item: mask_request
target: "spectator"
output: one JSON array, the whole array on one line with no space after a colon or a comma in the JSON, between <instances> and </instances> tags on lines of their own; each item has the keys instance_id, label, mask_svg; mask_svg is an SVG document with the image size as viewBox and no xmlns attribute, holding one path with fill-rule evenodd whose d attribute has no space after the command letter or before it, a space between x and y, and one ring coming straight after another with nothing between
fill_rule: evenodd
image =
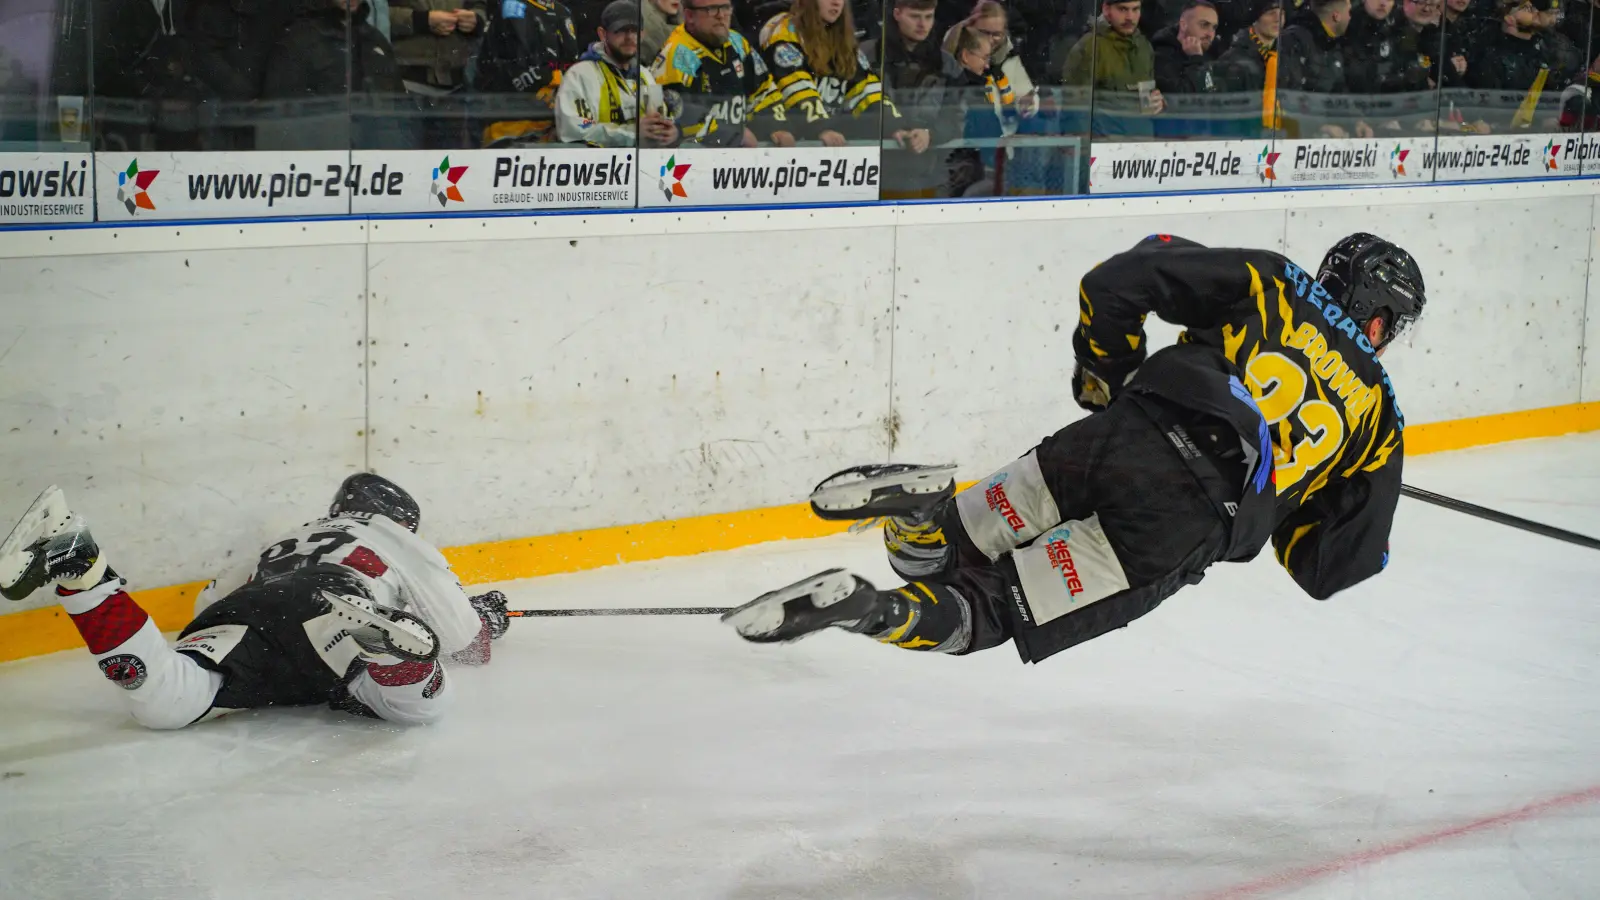
<instances>
[{"instance_id":1,"label":"spectator","mask_svg":"<svg viewBox=\"0 0 1600 900\"><path fill-rule=\"evenodd\" d=\"M1138 109L1157 114L1166 106L1159 90L1155 88L1154 53L1150 42L1139 30L1142 0L1103 0L1101 16L1095 21L1092 31L1076 43L1068 53L1062 79L1066 85L1091 85L1095 92L1095 106L1123 113Z\"/></svg>"},{"instance_id":2,"label":"spectator","mask_svg":"<svg viewBox=\"0 0 1600 900\"><path fill-rule=\"evenodd\" d=\"M1468 83L1475 88L1512 92L1523 96L1518 106L1497 109L1487 122L1497 132L1528 129L1535 120L1538 103L1545 93L1557 94L1573 80L1568 73L1552 68L1552 52L1542 32L1543 16L1530 0L1501 0L1501 31L1482 45L1468 67ZM1553 115L1539 130L1554 131L1559 126Z\"/></svg>"},{"instance_id":3,"label":"spectator","mask_svg":"<svg viewBox=\"0 0 1600 900\"><path fill-rule=\"evenodd\" d=\"M1010 34L1010 25L1007 7L996 0L977 0L972 12L964 22L976 28L982 36L989 40L993 49L990 54L991 72L997 80L1004 80L1017 98L1016 106L1023 116L1030 117L1038 112L1039 104L1038 94L1019 57L1014 54L1014 47Z\"/></svg>"},{"instance_id":4,"label":"spectator","mask_svg":"<svg viewBox=\"0 0 1600 900\"><path fill-rule=\"evenodd\" d=\"M528 99L528 117L492 122L483 131L484 146L507 146L548 141L553 137L555 95L565 71L581 53L574 20L567 6L558 0L503 0L490 18L477 59L477 89L483 93L520 95Z\"/></svg>"},{"instance_id":5,"label":"spectator","mask_svg":"<svg viewBox=\"0 0 1600 900\"><path fill-rule=\"evenodd\" d=\"M982 115L993 114L1005 129L1006 107L1015 103L1011 90L990 60L994 41L979 29L973 19L958 24L947 33L942 48L958 64L949 77L948 89L960 110L964 136L972 131ZM987 196L996 193L980 150L974 147L961 147L951 152L947 190L949 196Z\"/></svg>"},{"instance_id":6,"label":"spectator","mask_svg":"<svg viewBox=\"0 0 1600 900\"><path fill-rule=\"evenodd\" d=\"M657 58L668 37L683 21L681 0L639 0L642 18L642 24L639 42L639 59L646 64L652 64Z\"/></svg>"},{"instance_id":7,"label":"spectator","mask_svg":"<svg viewBox=\"0 0 1600 900\"><path fill-rule=\"evenodd\" d=\"M858 44L852 14L847 0L793 0L789 11L777 15L764 25L760 34L760 51L782 96L785 113L798 137L820 140L826 146L842 146L849 140L878 140L880 133L879 113L883 114L882 132L899 130L898 124L890 124L899 116L892 103L882 104L882 86Z\"/></svg>"},{"instance_id":8,"label":"spectator","mask_svg":"<svg viewBox=\"0 0 1600 900\"><path fill-rule=\"evenodd\" d=\"M1454 78L1464 77L1467 63L1465 59L1447 60L1443 54L1445 48L1442 25L1443 0L1401 0L1402 17L1397 30L1397 40L1406 66L1405 83L1408 90L1430 90L1437 87L1447 70L1454 69Z\"/></svg>"},{"instance_id":9,"label":"spectator","mask_svg":"<svg viewBox=\"0 0 1600 900\"><path fill-rule=\"evenodd\" d=\"M363 0L300 0L293 20L281 34L267 65L262 94L265 99L289 99L324 96L397 94L402 90L392 48L369 20L370 8ZM390 117L349 116L341 114L324 118L292 118L262 123L258 130L258 149L391 149L411 146L403 124Z\"/></svg>"},{"instance_id":10,"label":"spectator","mask_svg":"<svg viewBox=\"0 0 1600 900\"><path fill-rule=\"evenodd\" d=\"M1396 0L1364 0L1360 6L1352 9L1350 25L1344 39L1346 49L1347 85L1350 93L1369 95L1427 90L1427 70L1418 55L1419 50L1414 39L1402 43L1401 18L1396 12Z\"/></svg>"},{"instance_id":11,"label":"spectator","mask_svg":"<svg viewBox=\"0 0 1600 900\"><path fill-rule=\"evenodd\" d=\"M1226 73L1225 77L1229 90L1244 91L1264 91L1275 94L1277 83L1277 44L1282 22L1283 12L1276 0L1256 0L1253 8L1254 18L1233 40L1229 49L1218 62ZM1264 111L1272 105L1264 99Z\"/></svg>"},{"instance_id":12,"label":"spectator","mask_svg":"<svg viewBox=\"0 0 1600 900\"><path fill-rule=\"evenodd\" d=\"M785 118L781 97L763 60L740 33L731 28L733 9L731 0L683 0L684 23L670 34L651 71L662 89L669 115L678 128L682 142L716 147L755 146L763 138L779 146L793 146L796 140Z\"/></svg>"},{"instance_id":13,"label":"spectator","mask_svg":"<svg viewBox=\"0 0 1600 900\"><path fill-rule=\"evenodd\" d=\"M1163 94L1217 93L1227 89L1220 64L1210 54L1216 38L1219 15L1211 0L1188 0L1176 22L1155 35L1152 40L1155 62L1155 78L1157 86Z\"/></svg>"},{"instance_id":14,"label":"spectator","mask_svg":"<svg viewBox=\"0 0 1600 900\"><path fill-rule=\"evenodd\" d=\"M565 74L557 94L557 125L559 141L602 147L667 146L677 142L677 126L666 116L662 92L649 71L640 67L638 57L640 30L637 0L613 0L603 10L597 33L599 38ZM640 93L646 111L640 115Z\"/></svg>"},{"instance_id":15,"label":"spectator","mask_svg":"<svg viewBox=\"0 0 1600 900\"><path fill-rule=\"evenodd\" d=\"M1280 40L1280 89L1319 93L1347 93L1348 88L1345 64L1345 44L1343 40L1351 21L1351 0L1309 0L1300 17L1283 30Z\"/></svg>"},{"instance_id":16,"label":"spectator","mask_svg":"<svg viewBox=\"0 0 1600 900\"><path fill-rule=\"evenodd\" d=\"M960 135L960 123L944 113L946 66L940 48L931 40L937 0L895 0L882 40L863 43L862 50L869 60L881 60L885 94L902 116L901 128L891 134L900 148L884 151L881 180L881 196L885 199L933 198L941 194L947 175L946 155L932 148Z\"/></svg>"},{"instance_id":17,"label":"spectator","mask_svg":"<svg viewBox=\"0 0 1600 900\"><path fill-rule=\"evenodd\" d=\"M388 24L402 81L415 109L422 114L422 146L427 149L446 149L468 146L465 115L450 115L454 105L447 98L463 89L466 80L465 69L476 51L478 41L488 21L487 0L391 0Z\"/></svg>"}]
</instances>

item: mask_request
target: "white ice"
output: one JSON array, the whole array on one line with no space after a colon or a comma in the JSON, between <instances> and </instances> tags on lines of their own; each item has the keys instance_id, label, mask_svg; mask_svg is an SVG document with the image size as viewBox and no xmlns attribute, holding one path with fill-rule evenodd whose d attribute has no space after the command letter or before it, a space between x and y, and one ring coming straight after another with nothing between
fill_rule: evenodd
<instances>
[{"instance_id":1,"label":"white ice","mask_svg":"<svg viewBox=\"0 0 1600 900\"><path fill-rule=\"evenodd\" d=\"M835 631L784 648L745 645L712 616L517 620L487 669L456 671L457 706L443 724L411 731L315 709L254 711L171 734L142 731L120 711L118 693L79 650L0 667L0 898L427 898L1248 898L1597 898L1600 886L1600 553L1402 499L1387 573L1323 604L1303 597L1270 557L1221 568L1130 627L1028 667L1007 646L961 659L907 652ZM730 605L832 564L892 583L875 535L800 541L504 585L515 606ZM1600 534L1600 435L1516 444L1407 461L1408 483L1572 529Z\"/></svg>"}]
</instances>

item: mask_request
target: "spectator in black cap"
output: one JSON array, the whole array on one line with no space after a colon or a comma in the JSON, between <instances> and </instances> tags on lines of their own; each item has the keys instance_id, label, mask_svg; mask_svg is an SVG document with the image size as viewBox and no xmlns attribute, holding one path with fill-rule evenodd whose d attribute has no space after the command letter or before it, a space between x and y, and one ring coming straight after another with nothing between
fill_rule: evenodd
<instances>
[{"instance_id":1,"label":"spectator in black cap","mask_svg":"<svg viewBox=\"0 0 1600 900\"><path fill-rule=\"evenodd\" d=\"M1572 72L1559 66L1557 56L1543 32L1545 18L1531 0L1501 0L1499 7L1501 17L1499 33L1484 41L1474 58L1469 61L1467 72L1468 83L1475 88L1521 93L1522 97L1516 106L1499 109L1487 121L1496 132L1518 130L1556 131L1556 121L1540 122L1538 128L1534 126L1538 101L1548 92L1554 97L1575 80Z\"/></svg>"},{"instance_id":2,"label":"spectator in black cap","mask_svg":"<svg viewBox=\"0 0 1600 900\"><path fill-rule=\"evenodd\" d=\"M1276 0L1254 0L1249 9L1250 21L1232 40L1229 48L1219 60L1230 91L1262 91L1270 83L1275 92L1277 80L1277 45L1283 18L1283 10Z\"/></svg>"},{"instance_id":3,"label":"spectator in black cap","mask_svg":"<svg viewBox=\"0 0 1600 900\"><path fill-rule=\"evenodd\" d=\"M597 32L598 38L566 72L557 92L556 122L558 139L565 143L582 143L599 147L664 146L677 142L677 127L667 115L662 92L649 70L640 67L638 55L640 23L637 0L612 0L602 11Z\"/></svg>"}]
</instances>

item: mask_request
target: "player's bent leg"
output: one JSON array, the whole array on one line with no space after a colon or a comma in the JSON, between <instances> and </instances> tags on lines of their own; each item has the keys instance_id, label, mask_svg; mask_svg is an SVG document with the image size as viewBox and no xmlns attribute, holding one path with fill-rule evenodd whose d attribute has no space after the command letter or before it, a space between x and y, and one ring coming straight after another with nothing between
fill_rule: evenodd
<instances>
[{"instance_id":1,"label":"player's bent leg","mask_svg":"<svg viewBox=\"0 0 1600 900\"><path fill-rule=\"evenodd\" d=\"M123 589L123 580L109 572L103 583L79 592L60 585L56 588L60 605L68 612L104 676L123 690L123 701L133 718L145 727L162 730L184 728L205 716L223 684L222 675L206 670L189 657L175 651L146 612Z\"/></svg>"}]
</instances>

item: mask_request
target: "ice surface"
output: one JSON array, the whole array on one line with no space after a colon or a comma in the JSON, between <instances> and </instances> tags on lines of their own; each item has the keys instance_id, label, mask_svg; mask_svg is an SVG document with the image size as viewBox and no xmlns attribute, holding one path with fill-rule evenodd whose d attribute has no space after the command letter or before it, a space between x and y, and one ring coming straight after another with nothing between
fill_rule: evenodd
<instances>
[{"instance_id":1,"label":"ice surface","mask_svg":"<svg viewBox=\"0 0 1600 900\"><path fill-rule=\"evenodd\" d=\"M1402 499L1390 569L1377 580L1322 604L1303 597L1269 557L1222 568L1130 627L1027 668L1008 646L963 659L910 653L837 632L781 648L746 645L712 617L518 619L486 669L455 671L456 707L441 725L411 731L319 710L253 711L172 734L142 731L121 712L118 693L79 650L0 667L0 897L9 898L766 898L1575 898L1600 896L1600 554ZM833 564L891 582L876 536L860 534L503 585L515 606L731 605ZM1408 483L1583 532L1600 533L1600 436L1580 436L1408 460Z\"/></svg>"}]
</instances>

